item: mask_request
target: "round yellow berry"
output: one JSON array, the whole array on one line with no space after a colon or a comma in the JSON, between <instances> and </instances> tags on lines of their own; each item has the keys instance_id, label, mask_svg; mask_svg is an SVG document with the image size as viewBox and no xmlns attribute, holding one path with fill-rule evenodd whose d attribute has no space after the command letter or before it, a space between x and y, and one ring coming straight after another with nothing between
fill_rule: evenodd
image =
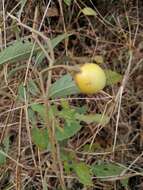
<instances>
[{"instance_id":1,"label":"round yellow berry","mask_svg":"<svg viewBox=\"0 0 143 190\"><path fill-rule=\"evenodd\" d=\"M106 77L104 71L99 65L92 63L86 63L80 67L80 72L75 74L74 79L77 85L82 93L91 94L98 92L104 88L106 84Z\"/></svg>"}]
</instances>

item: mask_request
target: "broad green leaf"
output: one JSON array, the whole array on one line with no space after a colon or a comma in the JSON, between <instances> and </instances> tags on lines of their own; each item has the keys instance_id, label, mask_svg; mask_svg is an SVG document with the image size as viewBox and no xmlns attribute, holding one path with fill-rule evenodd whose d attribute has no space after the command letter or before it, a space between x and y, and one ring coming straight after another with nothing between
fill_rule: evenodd
<instances>
[{"instance_id":1,"label":"broad green leaf","mask_svg":"<svg viewBox=\"0 0 143 190\"><path fill-rule=\"evenodd\" d=\"M43 121L45 121L45 118L48 117L46 114L45 106L42 104L33 104L32 103L31 108L33 111L38 113Z\"/></svg>"},{"instance_id":2,"label":"broad green leaf","mask_svg":"<svg viewBox=\"0 0 143 190\"><path fill-rule=\"evenodd\" d=\"M23 41L21 40L19 40L13 43L13 44L6 48L1 52L0 53L0 65L4 64L5 63L9 62L13 63L13 62L25 60L25 59L29 58L33 45L33 43L27 40ZM40 49L37 45L34 50L34 54L38 52Z\"/></svg>"},{"instance_id":3,"label":"broad green leaf","mask_svg":"<svg viewBox=\"0 0 143 190\"><path fill-rule=\"evenodd\" d=\"M71 4L71 1L73 0L64 0L64 3L68 6L72 5Z\"/></svg>"},{"instance_id":4,"label":"broad green leaf","mask_svg":"<svg viewBox=\"0 0 143 190\"><path fill-rule=\"evenodd\" d=\"M39 91L39 90L36 83L32 80L31 79L28 83L28 87L27 85L28 90L31 94L35 96L38 95Z\"/></svg>"},{"instance_id":5,"label":"broad green leaf","mask_svg":"<svg viewBox=\"0 0 143 190\"><path fill-rule=\"evenodd\" d=\"M105 71L107 82L106 80L106 85L113 85L119 83L117 82L121 82L122 78L122 75L114 71L110 70L103 70Z\"/></svg>"},{"instance_id":6,"label":"broad green leaf","mask_svg":"<svg viewBox=\"0 0 143 190\"><path fill-rule=\"evenodd\" d=\"M108 116L101 114L92 114L86 115L80 114L76 114L76 118L77 120L86 122L88 124L96 122L98 124L105 125L109 122L110 118Z\"/></svg>"},{"instance_id":7,"label":"broad green leaf","mask_svg":"<svg viewBox=\"0 0 143 190\"><path fill-rule=\"evenodd\" d=\"M86 7L81 10L81 11L84 15L89 16L96 16L97 14L93 9L89 7Z\"/></svg>"},{"instance_id":8,"label":"broad green leaf","mask_svg":"<svg viewBox=\"0 0 143 190\"><path fill-rule=\"evenodd\" d=\"M13 43L13 44L6 48L1 52L0 53L0 65L4 64L5 63L10 62L12 63L17 61L21 61L29 58L29 57L31 53L32 47L33 49L34 42L30 42L29 40L18 40ZM73 34L63 34L56 37L51 40L52 47L54 48L64 39L68 37ZM35 55L39 52L42 52L41 55L42 56L43 54L45 58L45 56L44 54L41 50L41 48L37 45L36 44L33 53L33 55ZM48 49L48 46L45 46L46 49Z\"/></svg>"},{"instance_id":9,"label":"broad green leaf","mask_svg":"<svg viewBox=\"0 0 143 190\"><path fill-rule=\"evenodd\" d=\"M68 123L66 121L63 128L61 128L57 127L56 136L56 137L58 141L62 141L68 139L76 134L77 134L77 133L82 127L79 123L75 121L76 122L72 122Z\"/></svg>"},{"instance_id":10,"label":"broad green leaf","mask_svg":"<svg viewBox=\"0 0 143 190\"><path fill-rule=\"evenodd\" d=\"M68 74L61 77L61 78L51 85L50 89L49 90L49 97L54 98L65 97L69 95L78 94L79 92L79 90L75 83L72 79L71 75Z\"/></svg>"},{"instance_id":11,"label":"broad green leaf","mask_svg":"<svg viewBox=\"0 0 143 190\"><path fill-rule=\"evenodd\" d=\"M62 108L62 110L57 112L56 115L58 117L62 119L64 119L64 124L63 128L59 127L57 127L56 136L57 136L57 140L61 141L67 139L68 139L76 134L77 134L77 133L82 127L76 119L75 116L77 112L76 113L75 109L71 108L71 107L68 102L69 101L63 101L61 102Z\"/></svg>"},{"instance_id":12,"label":"broad green leaf","mask_svg":"<svg viewBox=\"0 0 143 190\"><path fill-rule=\"evenodd\" d=\"M0 148L0 165L4 165L6 161L6 157L5 154L3 154L3 152L6 153L8 153L9 147L9 136L7 136L4 140L2 146Z\"/></svg>"},{"instance_id":13,"label":"broad green leaf","mask_svg":"<svg viewBox=\"0 0 143 190\"><path fill-rule=\"evenodd\" d=\"M74 169L78 177L80 182L86 186L92 186L93 185L92 181L92 177L90 168L87 164L83 163L75 163L74 165Z\"/></svg>"},{"instance_id":14,"label":"broad green leaf","mask_svg":"<svg viewBox=\"0 0 143 190\"><path fill-rule=\"evenodd\" d=\"M94 164L92 167L92 171L95 176L96 174L96 177L102 177L115 176L115 177L121 174L124 169L124 168L115 164L111 163L102 163L100 164Z\"/></svg>"},{"instance_id":15,"label":"broad green leaf","mask_svg":"<svg viewBox=\"0 0 143 190\"><path fill-rule=\"evenodd\" d=\"M70 125L70 123L75 121L76 120L75 115L76 113L74 109L63 109L63 110L58 112L57 115L59 117L66 120L68 124L69 123Z\"/></svg>"},{"instance_id":16,"label":"broad green leaf","mask_svg":"<svg viewBox=\"0 0 143 190\"><path fill-rule=\"evenodd\" d=\"M47 149L49 141L48 138L48 133L47 129L39 129L35 127L33 127L31 132L33 143L37 145L36 146L41 150L43 150Z\"/></svg>"}]
</instances>

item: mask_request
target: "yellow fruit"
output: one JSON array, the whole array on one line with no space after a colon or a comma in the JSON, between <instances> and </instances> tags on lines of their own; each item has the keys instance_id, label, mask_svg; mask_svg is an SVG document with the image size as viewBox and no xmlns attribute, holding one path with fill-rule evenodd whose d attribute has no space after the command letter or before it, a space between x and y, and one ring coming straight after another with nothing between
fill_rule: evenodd
<instances>
[{"instance_id":1,"label":"yellow fruit","mask_svg":"<svg viewBox=\"0 0 143 190\"><path fill-rule=\"evenodd\" d=\"M91 94L95 93L101 90L105 87L106 83L106 77L104 71L101 67L96 64L92 63L86 63L80 67L80 72L75 74L74 79L77 85L82 93Z\"/></svg>"}]
</instances>

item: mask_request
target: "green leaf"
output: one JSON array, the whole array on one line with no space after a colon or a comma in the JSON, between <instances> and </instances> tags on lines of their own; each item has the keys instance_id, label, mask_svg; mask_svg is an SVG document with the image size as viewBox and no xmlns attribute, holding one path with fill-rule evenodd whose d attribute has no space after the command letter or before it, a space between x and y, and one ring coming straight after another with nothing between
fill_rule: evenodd
<instances>
[{"instance_id":1,"label":"green leaf","mask_svg":"<svg viewBox=\"0 0 143 190\"><path fill-rule=\"evenodd\" d=\"M8 153L9 147L9 136L5 137L5 138L3 142L2 147L0 149L0 166L5 164L6 162L6 157L5 153ZM3 153L4 151L4 155Z\"/></svg>"},{"instance_id":2,"label":"green leaf","mask_svg":"<svg viewBox=\"0 0 143 190\"><path fill-rule=\"evenodd\" d=\"M54 48L61 42L65 39L66 39L72 35L74 35L72 33L68 34L69 33L65 33L60 35L59 35L51 40L52 46Z\"/></svg>"},{"instance_id":3,"label":"green leaf","mask_svg":"<svg viewBox=\"0 0 143 190\"><path fill-rule=\"evenodd\" d=\"M64 0L64 3L68 6L72 5L71 4L71 1L73 0Z\"/></svg>"},{"instance_id":4,"label":"green leaf","mask_svg":"<svg viewBox=\"0 0 143 190\"><path fill-rule=\"evenodd\" d=\"M47 182L46 177L44 177L42 187L43 185L43 190L48 190L48 186Z\"/></svg>"},{"instance_id":5,"label":"green leaf","mask_svg":"<svg viewBox=\"0 0 143 190\"><path fill-rule=\"evenodd\" d=\"M56 98L65 97L69 95L78 94L80 92L74 81L72 79L71 75L68 74L61 77L61 78L51 85L50 89L49 90L49 97L54 98Z\"/></svg>"},{"instance_id":6,"label":"green leaf","mask_svg":"<svg viewBox=\"0 0 143 190\"><path fill-rule=\"evenodd\" d=\"M47 129L39 129L35 127L33 127L31 133L33 142L35 143L33 144L37 144L36 145L40 150L44 150L47 149L49 141L48 138L48 133Z\"/></svg>"},{"instance_id":7,"label":"green leaf","mask_svg":"<svg viewBox=\"0 0 143 190\"><path fill-rule=\"evenodd\" d=\"M79 123L75 121L76 122L72 121L74 122L65 122L65 123L63 128L57 127L56 133L56 137L58 141L62 141L68 139L76 134L77 134L77 133L82 127Z\"/></svg>"},{"instance_id":8,"label":"green leaf","mask_svg":"<svg viewBox=\"0 0 143 190\"><path fill-rule=\"evenodd\" d=\"M126 178L121 180L120 180L123 187L125 187L127 190L129 179L130 178ZM126 177L126 176L125 175L125 177Z\"/></svg>"},{"instance_id":9,"label":"green leaf","mask_svg":"<svg viewBox=\"0 0 143 190\"><path fill-rule=\"evenodd\" d=\"M84 105L80 107L74 107L75 111L80 114L85 114L86 113L88 109L87 105Z\"/></svg>"},{"instance_id":10,"label":"green leaf","mask_svg":"<svg viewBox=\"0 0 143 190\"><path fill-rule=\"evenodd\" d=\"M17 61L21 61L29 58L33 45L33 43L27 40L23 41L18 40L18 41L15 42L10 46L6 48L1 52L0 53L0 65L4 64L5 63L10 62L12 63ZM37 45L34 50L34 54L37 53L40 49Z\"/></svg>"},{"instance_id":11,"label":"green leaf","mask_svg":"<svg viewBox=\"0 0 143 190\"><path fill-rule=\"evenodd\" d=\"M18 88L18 98L17 96L18 100L19 100L23 102L25 101L25 89L23 83L21 83Z\"/></svg>"},{"instance_id":12,"label":"green leaf","mask_svg":"<svg viewBox=\"0 0 143 190\"><path fill-rule=\"evenodd\" d=\"M96 174L96 177L107 177L112 176L112 177L114 176L115 177L120 175L124 169L125 168L112 163L102 163L100 164L94 164L92 167L92 171L95 176Z\"/></svg>"},{"instance_id":13,"label":"green leaf","mask_svg":"<svg viewBox=\"0 0 143 190\"><path fill-rule=\"evenodd\" d=\"M19 19L20 18L24 8L27 2L27 0L20 0L21 6L21 7L17 14L19 15Z\"/></svg>"},{"instance_id":14,"label":"green leaf","mask_svg":"<svg viewBox=\"0 0 143 190\"><path fill-rule=\"evenodd\" d=\"M89 16L96 16L97 14L93 9L89 7L86 7L81 10L81 11L84 15Z\"/></svg>"},{"instance_id":15,"label":"green leaf","mask_svg":"<svg viewBox=\"0 0 143 190\"><path fill-rule=\"evenodd\" d=\"M27 85L28 90L31 94L35 96L38 95L39 91L39 90L36 84L33 80L30 80L28 83L28 87Z\"/></svg>"},{"instance_id":16,"label":"green leaf","mask_svg":"<svg viewBox=\"0 0 143 190\"><path fill-rule=\"evenodd\" d=\"M113 85L119 83L117 82L121 82L122 78L122 75L114 71L110 70L104 70L106 75L106 81L107 79L106 84L107 85Z\"/></svg>"},{"instance_id":17,"label":"green leaf","mask_svg":"<svg viewBox=\"0 0 143 190\"><path fill-rule=\"evenodd\" d=\"M76 118L77 120L86 122L88 124L96 122L98 124L105 125L109 122L110 118L108 116L101 114L92 114L86 115L80 114L76 114Z\"/></svg>"},{"instance_id":18,"label":"green leaf","mask_svg":"<svg viewBox=\"0 0 143 190\"><path fill-rule=\"evenodd\" d=\"M61 159L63 163L64 169L64 170L66 173L66 174L70 175L73 169L73 163L75 162L76 158L75 154L73 152L69 152L62 150L60 153Z\"/></svg>"},{"instance_id":19,"label":"green leaf","mask_svg":"<svg viewBox=\"0 0 143 190\"><path fill-rule=\"evenodd\" d=\"M72 35L73 34L62 34L60 35L59 35L51 40L52 47L54 48L61 42L65 39ZM42 51L39 52L41 53L38 53L36 57L36 62L35 60L36 64L38 64L42 63L42 62L45 57L45 53Z\"/></svg>"},{"instance_id":20,"label":"green leaf","mask_svg":"<svg viewBox=\"0 0 143 190\"><path fill-rule=\"evenodd\" d=\"M70 108L69 109L65 108L67 109L63 108L62 110L57 113L57 116L61 118L66 120L68 124L69 123L76 121L76 120L75 116L76 112L75 110Z\"/></svg>"},{"instance_id":21,"label":"green leaf","mask_svg":"<svg viewBox=\"0 0 143 190\"><path fill-rule=\"evenodd\" d=\"M6 162L6 157L4 153L3 155L3 151L5 153L0 147L0 166L5 164Z\"/></svg>"},{"instance_id":22,"label":"green leaf","mask_svg":"<svg viewBox=\"0 0 143 190\"><path fill-rule=\"evenodd\" d=\"M29 57L31 53L32 47L33 49L34 42L31 42L27 40L17 40L17 41L13 43L13 44L6 48L1 52L0 53L0 65L4 64L5 63L10 62L12 63L17 61L21 61L29 58ZM64 39L68 37L73 34L62 34L51 40L52 47L54 48ZM33 53L33 55L35 55L39 52L42 52L41 55L42 56L43 54L45 58L45 54L40 50L42 49L37 45L36 44ZM46 49L48 49L48 46L45 46Z\"/></svg>"},{"instance_id":23,"label":"green leaf","mask_svg":"<svg viewBox=\"0 0 143 190\"><path fill-rule=\"evenodd\" d=\"M36 115L34 111L30 108L28 108L28 118L29 120L32 124L32 126L36 126Z\"/></svg>"},{"instance_id":24,"label":"green leaf","mask_svg":"<svg viewBox=\"0 0 143 190\"><path fill-rule=\"evenodd\" d=\"M46 119L46 117L48 117L46 114L45 106L42 104L33 104L32 103L31 108L33 111L38 113L43 121L47 120Z\"/></svg>"},{"instance_id":25,"label":"green leaf","mask_svg":"<svg viewBox=\"0 0 143 190\"><path fill-rule=\"evenodd\" d=\"M76 134L77 134L77 133L82 127L76 119L75 116L77 112L76 113L75 109L71 108L71 107L68 102L69 101L63 101L61 102L62 108L62 110L61 110L57 112L56 111L56 116L62 119L64 119L64 124L63 128L62 128L58 126L57 127L56 134L57 140L61 141L67 139L68 139Z\"/></svg>"},{"instance_id":26,"label":"green leaf","mask_svg":"<svg viewBox=\"0 0 143 190\"><path fill-rule=\"evenodd\" d=\"M88 186L92 186L93 185L92 180L91 172L90 168L87 164L83 163L78 163L74 164L74 169L78 177L80 182L85 185Z\"/></svg>"}]
</instances>

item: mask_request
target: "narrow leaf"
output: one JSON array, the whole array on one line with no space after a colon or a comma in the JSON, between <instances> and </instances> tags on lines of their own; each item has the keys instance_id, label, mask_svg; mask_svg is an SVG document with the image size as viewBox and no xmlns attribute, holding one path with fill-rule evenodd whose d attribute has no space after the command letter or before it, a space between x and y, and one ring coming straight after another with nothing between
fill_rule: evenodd
<instances>
[{"instance_id":1,"label":"narrow leaf","mask_svg":"<svg viewBox=\"0 0 143 190\"><path fill-rule=\"evenodd\" d=\"M97 14L93 9L89 7L86 7L81 10L84 15L89 16L96 16Z\"/></svg>"},{"instance_id":2,"label":"narrow leaf","mask_svg":"<svg viewBox=\"0 0 143 190\"><path fill-rule=\"evenodd\" d=\"M20 10L18 12L19 18L20 18L24 8L26 4L27 0L20 0L21 6Z\"/></svg>"},{"instance_id":3,"label":"narrow leaf","mask_svg":"<svg viewBox=\"0 0 143 190\"><path fill-rule=\"evenodd\" d=\"M61 42L65 39L72 35L73 34L62 34L60 35L59 35L51 40L51 42L53 49ZM35 60L36 64L38 64L42 63L42 62L45 57L45 55L43 51L40 51L40 53L38 53L36 57L36 62Z\"/></svg>"},{"instance_id":4,"label":"narrow leaf","mask_svg":"<svg viewBox=\"0 0 143 190\"><path fill-rule=\"evenodd\" d=\"M23 83L21 83L18 88L18 98L17 96L18 100L19 100L23 102L24 102L25 98L25 91Z\"/></svg>"},{"instance_id":5,"label":"narrow leaf","mask_svg":"<svg viewBox=\"0 0 143 190\"><path fill-rule=\"evenodd\" d=\"M96 122L97 124L106 125L109 121L110 118L108 116L101 114L92 114L86 115L80 114L76 114L76 118L77 120L86 122L88 124Z\"/></svg>"},{"instance_id":6,"label":"narrow leaf","mask_svg":"<svg viewBox=\"0 0 143 190\"><path fill-rule=\"evenodd\" d=\"M70 6L72 0L64 0L64 3L68 6Z\"/></svg>"},{"instance_id":7,"label":"narrow leaf","mask_svg":"<svg viewBox=\"0 0 143 190\"><path fill-rule=\"evenodd\" d=\"M21 61L29 58L30 54L34 44L34 42L31 42L27 40L17 40L17 41L13 43L13 44L6 48L1 52L0 53L0 65L4 64L5 63L10 62L12 63L17 61ZM52 47L54 48L64 39L68 37L73 34L63 34L56 37L51 40ZM33 55L35 55L39 52L42 52L40 55L45 57L45 54L41 51L41 48L37 45L36 44L33 53ZM45 46L46 49L48 49L48 46Z\"/></svg>"},{"instance_id":8,"label":"narrow leaf","mask_svg":"<svg viewBox=\"0 0 143 190\"><path fill-rule=\"evenodd\" d=\"M21 61L26 59L29 58L31 50L32 50L33 44L34 43L27 41L29 40L21 41L19 40L15 42L14 41L13 45L10 46L6 48L1 52L0 53L0 65L5 63L10 62L12 63L16 61ZM40 49L37 45L34 50L34 54L33 55L39 51Z\"/></svg>"},{"instance_id":9,"label":"narrow leaf","mask_svg":"<svg viewBox=\"0 0 143 190\"><path fill-rule=\"evenodd\" d=\"M0 165L1 165L5 164L6 160L6 158L5 154L3 154L3 152L6 153L8 153L9 147L9 135L7 138L6 136L3 142L2 147L0 149Z\"/></svg>"}]
</instances>

